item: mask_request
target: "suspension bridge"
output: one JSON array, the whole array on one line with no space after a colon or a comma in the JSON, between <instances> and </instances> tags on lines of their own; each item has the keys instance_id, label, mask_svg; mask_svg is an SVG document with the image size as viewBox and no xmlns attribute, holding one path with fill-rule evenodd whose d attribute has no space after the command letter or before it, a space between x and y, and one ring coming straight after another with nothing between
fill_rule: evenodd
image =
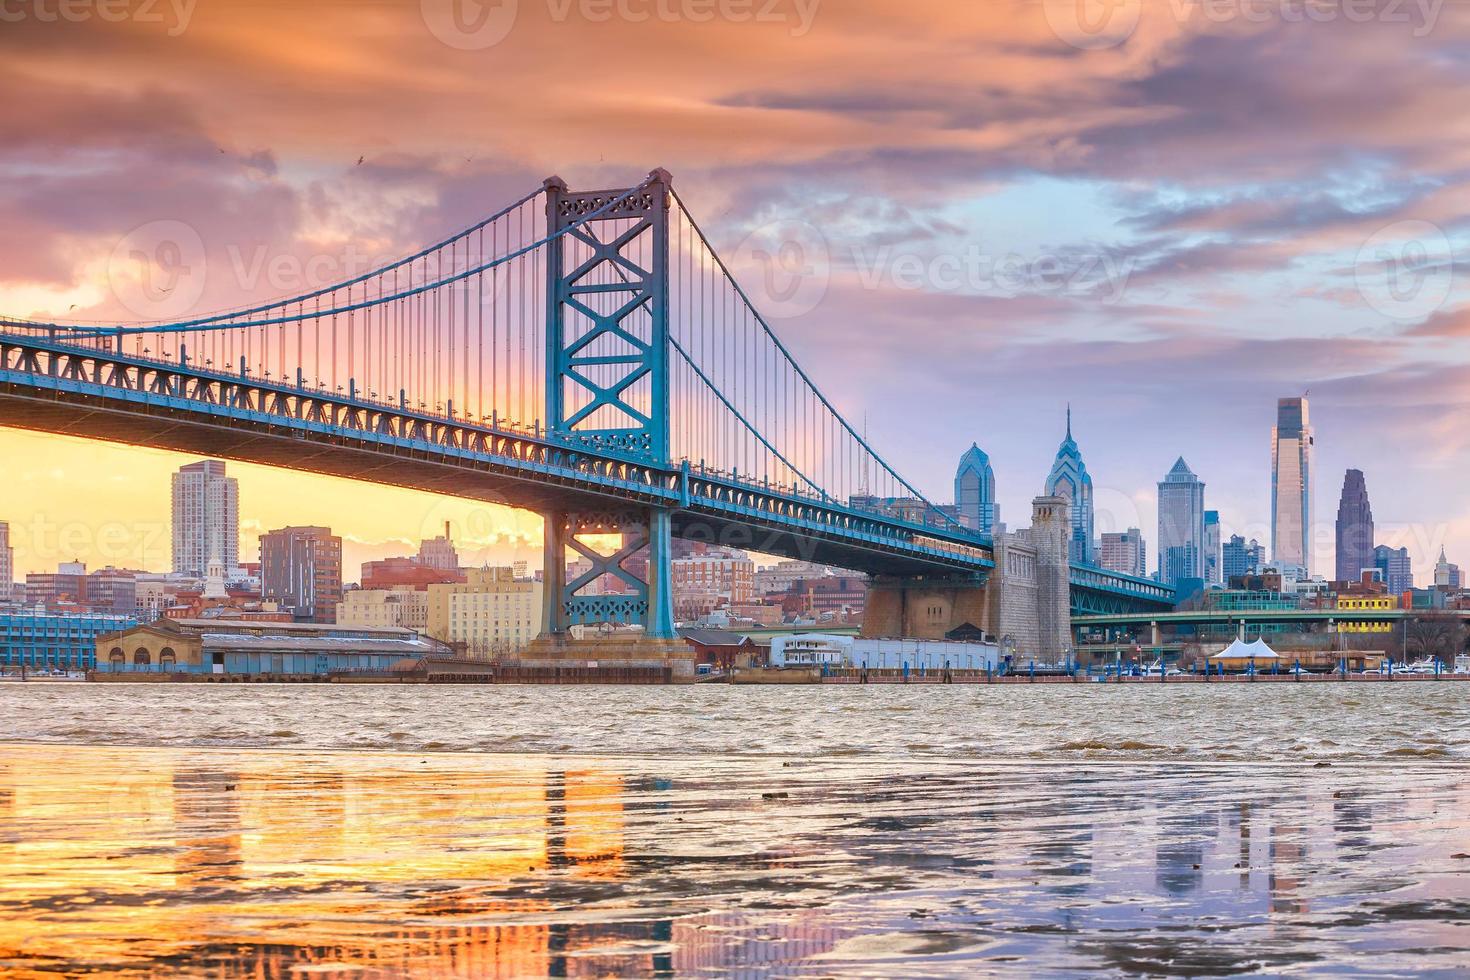
<instances>
[{"instance_id":1,"label":"suspension bridge","mask_svg":"<svg viewBox=\"0 0 1470 980\"><path fill-rule=\"evenodd\" d=\"M931 502L892 468L821 392L737 283L661 169L628 189L579 192L556 179L450 238L346 281L283 299L167 323L63 324L0 318L0 424L243 460L495 502L536 511L545 517L545 632L558 635L574 624L640 623L650 637L673 637L670 542L678 536L828 564L898 581L985 583L997 574L994 543ZM1073 610L1100 614L1167 609L1173 595L1156 582L1077 565L1068 574ZM621 594L588 594L591 584L608 574L626 584ZM570 553L585 558L591 570L568 581L565 570ZM622 535L619 548L597 546L606 535Z\"/></svg>"}]
</instances>

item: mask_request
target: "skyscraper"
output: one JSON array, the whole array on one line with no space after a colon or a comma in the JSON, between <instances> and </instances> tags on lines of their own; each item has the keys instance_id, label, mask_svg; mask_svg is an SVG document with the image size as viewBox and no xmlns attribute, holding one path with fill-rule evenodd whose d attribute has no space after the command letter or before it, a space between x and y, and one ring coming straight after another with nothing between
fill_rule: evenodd
<instances>
[{"instance_id":1,"label":"skyscraper","mask_svg":"<svg viewBox=\"0 0 1470 980\"><path fill-rule=\"evenodd\" d=\"M1374 548L1374 567L1378 568L1390 594L1401 594L1414 588L1414 582L1411 559L1407 548L1393 549L1387 546L1381 545Z\"/></svg>"},{"instance_id":2,"label":"skyscraper","mask_svg":"<svg viewBox=\"0 0 1470 980\"><path fill-rule=\"evenodd\" d=\"M1069 501L1072 531L1069 543L1070 561L1094 564L1094 547L1093 540L1094 524L1093 485L1071 431L1071 411L1069 406L1067 412L1067 424L1066 435L1058 450L1054 463L1045 485L1045 495L1065 498Z\"/></svg>"},{"instance_id":3,"label":"skyscraper","mask_svg":"<svg viewBox=\"0 0 1470 980\"><path fill-rule=\"evenodd\" d=\"M1139 528L1130 528L1124 532L1102 532L1098 558L1099 565L1103 568L1124 574L1142 577L1147 575L1146 544Z\"/></svg>"},{"instance_id":4,"label":"skyscraper","mask_svg":"<svg viewBox=\"0 0 1470 980\"><path fill-rule=\"evenodd\" d=\"M1204 485L1180 456L1163 481L1158 484L1158 529L1159 581L1172 586L1185 579L1203 579L1205 572L1205 544Z\"/></svg>"},{"instance_id":5,"label":"skyscraper","mask_svg":"<svg viewBox=\"0 0 1470 980\"><path fill-rule=\"evenodd\" d=\"M285 527L260 536L262 598L276 602L293 613L297 619L321 623L335 623L337 605L342 601L342 541L324 526Z\"/></svg>"},{"instance_id":6,"label":"skyscraper","mask_svg":"<svg viewBox=\"0 0 1470 980\"><path fill-rule=\"evenodd\" d=\"M960 522L963 526L987 534L992 533L998 520L998 510L995 501L995 484L993 471L987 455L972 443L971 447L961 456L955 476L954 498Z\"/></svg>"},{"instance_id":7,"label":"skyscraper","mask_svg":"<svg viewBox=\"0 0 1470 980\"><path fill-rule=\"evenodd\" d=\"M1336 551L1335 576L1336 581L1359 582L1363 570L1374 568L1374 520L1363 474L1360 470L1348 469L1345 475L1335 526Z\"/></svg>"},{"instance_id":8,"label":"skyscraper","mask_svg":"<svg viewBox=\"0 0 1470 980\"><path fill-rule=\"evenodd\" d=\"M238 568L238 489L236 480L225 476L225 462L217 460L206 460L182 466L172 477L172 556L174 573L199 577L205 576L211 560L217 560L229 573Z\"/></svg>"},{"instance_id":9,"label":"skyscraper","mask_svg":"<svg viewBox=\"0 0 1470 980\"><path fill-rule=\"evenodd\" d=\"M1204 576L1207 583L1217 585L1223 584L1221 557L1221 530L1218 510L1205 510L1204 515Z\"/></svg>"},{"instance_id":10,"label":"skyscraper","mask_svg":"<svg viewBox=\"0 0 1470 980\"><path fill-rule=\"evenodd\" d=\"M1264 564L1264 550L1257 540L1251 539L1248 544L1242 535L1232 535L1222 548L1222 577L1226 586L1234 578L1254 573Z\"/></svg>"},{"instance_id":11,"label":"skyscraper","mask_svg":"<svg viewBox=\"0 0 1470 980\"><path fill-rule=\"evenodd\" d=\"M1308 400L1304 397L1278 399L1277 422L1272 431L1272 540L1273 560L1278 564L1295 568L1310 576L1312 571L1311 539L1313 518L1312 495L1312 464L1314 437L1310 423Z\"/></svg>"},{"instance_id":12,"label":"skyscraper","mask_svg":"<svg viewBox=\"0 0 1470 980\"><path fill-rule=\"evenodd\" d=\"M9 534L9 526L7 522L0 522L0 601L6 601L11 598L14 590L14 579L13 548L10 543Z\"/></svg>"}]
</instances>

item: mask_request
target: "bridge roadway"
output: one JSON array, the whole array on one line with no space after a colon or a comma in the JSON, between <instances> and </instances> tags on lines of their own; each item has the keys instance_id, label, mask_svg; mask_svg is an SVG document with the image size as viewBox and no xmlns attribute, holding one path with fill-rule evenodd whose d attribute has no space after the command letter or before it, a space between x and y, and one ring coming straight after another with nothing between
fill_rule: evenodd
<instances>
[{"instance_id":1,"label":"bridge roadway","mask_svg":"<svg viewBox=\"0 0 1470 980\"><path fill-rule=\"evenodd\" d=\"M672 532L677 536L870 573L903 576L986 576L994 568L989 539L946 528L914 524L785 487L745 482L730 474L683 464L669 469L607 451L591 452L560 443L544 430L495 421L488 425L414 410L407 404L368 399L352 388L333 392L105 350L0 331L0 425L239 460L474 499L538 511L615 512L634 504L672 508ZM1072 567L1073 609L1100 613L1168 609L1173 595L1158 583L1084 566Z\"/></svg>"}]
</instances>

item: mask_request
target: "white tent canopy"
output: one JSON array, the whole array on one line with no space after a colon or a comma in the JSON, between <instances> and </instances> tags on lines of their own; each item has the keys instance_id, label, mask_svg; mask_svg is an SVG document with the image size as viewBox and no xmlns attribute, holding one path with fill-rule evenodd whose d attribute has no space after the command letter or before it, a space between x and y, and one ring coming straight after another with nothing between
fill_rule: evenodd
<instances>
[{"instance_id":1,"label":"white tent canopy","mask_svg":"<svg viewBox=\"0 0 1470 980\"><path fill-rule=\"evenodd\" d=\"M1237 638L1231 645L1222 651L1211 656L1209 660L1222 660L1245 659L1267 660L1280 659L1279 655L1262 640L1258 639L1248 644Z\"/></svg>"}]
</instances>

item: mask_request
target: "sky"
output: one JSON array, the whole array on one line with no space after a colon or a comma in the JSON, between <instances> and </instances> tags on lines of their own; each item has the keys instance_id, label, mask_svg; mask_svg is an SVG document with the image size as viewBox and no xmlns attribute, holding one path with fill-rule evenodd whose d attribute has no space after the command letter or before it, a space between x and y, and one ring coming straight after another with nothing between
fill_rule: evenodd
<instances>
[{"instance_id":1,"label":"sky","mask_svg":"<svg viewBox=\"0 0 1470 980\"><path fill-rule=\"evenodd\" d=\"M972 4L838 0L245 0L0 1L0 314L71 321L175 318L335 282L370 256L398 256L469 225L559 173L574 187L627 186L661 166L801 363L896 469L937 502L950 499L956 459L974 441L992 457L1003 520L1024 526L1073 408L1075 436L1095 481L1099 531L1137 526L1156 539L1156 484L1181 454L1200 477L1226 531L1270 541L1270 432L1277 398L1308 393L1317 437L1317 571L1332 572L1331 525L1345 468L1364 469L1382 543L1409 546L1423 585L1440 550L1470 566L1470 427L1464 423L1470 392L1470 5L1428 0L993 0ZM10 462L0 513L12 525L18 574L73 560L167 569L168 474L188 457L0 428L0 457ZM232 463L241 487L242 557L262 528L326 522L345 537L347 564L406 550L450 519L471 561L539 560L539 520L500 508ZM195 287L161 297L141 291L128 269L141 244ZM774 269L750 243L790 245ZM194 243L183 258L153 248L162 237Z\"/></svg>"}]
</instances>

